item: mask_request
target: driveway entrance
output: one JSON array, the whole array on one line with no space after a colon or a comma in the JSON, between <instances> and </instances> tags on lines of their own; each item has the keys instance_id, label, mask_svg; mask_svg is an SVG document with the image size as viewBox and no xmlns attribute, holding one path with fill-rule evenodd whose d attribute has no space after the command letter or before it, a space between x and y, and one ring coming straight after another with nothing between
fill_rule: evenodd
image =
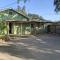
<instances>
[{"instance_id":1,"label":"driveway entrance","mask_svg":"<svg viewBox=\"0 0 60 60\"><path fill-rule=\"evenodd\" d=\"M42 35L36 36L32 36L21 38L17 40L13 40L9 42L4 43L0 43L0 60L60 60L60 36L56 35L46 34Z\"/></svg>"}]
</instances>

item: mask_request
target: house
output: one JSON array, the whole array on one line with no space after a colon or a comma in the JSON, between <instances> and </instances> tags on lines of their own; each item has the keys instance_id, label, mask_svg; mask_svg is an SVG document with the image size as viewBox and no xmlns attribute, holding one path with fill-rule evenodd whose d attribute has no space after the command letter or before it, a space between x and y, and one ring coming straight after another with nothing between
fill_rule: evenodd
<instances>
[{"instance_id":1,"label":"house","mask_svg":"<svg viewBox=\"0 0 60 60\"><path fill-rule=\"evenodd\" d=\"M23 14L20 12L20 13L12 9L8 9L0 11L0 20L4 21L6 26L6 29L4 31L5 34L10 35L19 35L19 36L23 35L27 35L36 34L38 29L39 29L41 23L39 22L41 21L35 21L36 19L32 21L27 15Z\"/></svg>"},{"instance_id":2,"label":"house","mask_svg":"<svg viewBox=\"0 0 60 60\"><path fill-rule=\"evenodd\" d=\"M6 29L4 30L4 34L11 35L16 35L20 36L25 35L38 34L42 32L44 32L42 33L46 32L46 26L47 24L45 23L50 23L50 22L45 20L41 20L37 18L32 18L34 19L29 18L28 15L23 14L22 12L18 12L12 9L8 9L0 11L0 20L4 21L6 26Z\"/></svg>"},{"instance_id":3,"label":"house","mask_svg":"<svg viewBox=\"0 0 60 60\"><path fill-rule=\"evenodd\" d=\"M6 25L6 29L4 30L5 34L12 35L22 35L31 34L31 23L29 22L29 18L23 14L22 13L18 13L18 12L12 9L7 9L0 12L0 20L4 21Z\"/></svg>"}]
</instances>

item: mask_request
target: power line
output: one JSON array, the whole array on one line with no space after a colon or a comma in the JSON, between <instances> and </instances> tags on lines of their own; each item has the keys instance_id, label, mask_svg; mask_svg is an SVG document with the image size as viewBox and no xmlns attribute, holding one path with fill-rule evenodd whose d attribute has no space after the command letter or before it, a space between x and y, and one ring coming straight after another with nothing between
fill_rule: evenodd
<instances>
[{"instance_id":1,"label":"power line","mask_svg":"<svg viewBox=\"0 0 60 60\"><path fill-rule=\"evenodd\" d=\"M9 6L14 5L16 3L17 5L17 1L14 1L13 3L6 5L2 7L0 7L0 10L7 8L9 8Z\"/></svg>"},{"instance_id":2,"label":"power line","mask_svg":"<svg viewBox=\"0 0 60 60\"><path fill-rule=\"evenodd\" d=\"M15 4L16 2L15 0L13 3L6 5L2 7L0 7L1 9L0 10L5 9L3 8L8 8L10 6Z\"/></svg>"}]
</instances>

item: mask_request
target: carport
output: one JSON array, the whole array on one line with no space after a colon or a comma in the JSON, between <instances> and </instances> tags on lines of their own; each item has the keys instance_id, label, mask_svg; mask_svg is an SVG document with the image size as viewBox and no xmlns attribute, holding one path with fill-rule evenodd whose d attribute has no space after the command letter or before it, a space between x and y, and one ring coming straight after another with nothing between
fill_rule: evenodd
<instances>
[{"instance_id":1,"label":"carport","mask_svg":"<svg viewBox=\"0 0 60 60\"><path fill-rule=\"evenodd\" d=\"M56 22L52 23L52 24L47 26L47 27L49 31L47 31L51 33L55 33L59 34L60 32L60 22Z\"/></svg>"}]
</instances>

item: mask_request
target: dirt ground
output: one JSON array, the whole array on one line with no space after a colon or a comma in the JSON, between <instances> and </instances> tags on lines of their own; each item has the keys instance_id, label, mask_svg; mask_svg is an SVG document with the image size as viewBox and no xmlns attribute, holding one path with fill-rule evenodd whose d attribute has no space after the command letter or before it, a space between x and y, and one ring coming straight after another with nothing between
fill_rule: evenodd
<instances>
[{"instance_id":1,"label":"dirt ground","mask_svg":"<svg viewBox=\"0 0 60 60\"><path fill-rule=\"evenodd\" d=\"M31 36L23 38L16 38L10 41L11 42L0 43L0 60L60 60L60 36L58 35L44 34L43 35L33 36Z\"/></svg>"}]
</instances>

